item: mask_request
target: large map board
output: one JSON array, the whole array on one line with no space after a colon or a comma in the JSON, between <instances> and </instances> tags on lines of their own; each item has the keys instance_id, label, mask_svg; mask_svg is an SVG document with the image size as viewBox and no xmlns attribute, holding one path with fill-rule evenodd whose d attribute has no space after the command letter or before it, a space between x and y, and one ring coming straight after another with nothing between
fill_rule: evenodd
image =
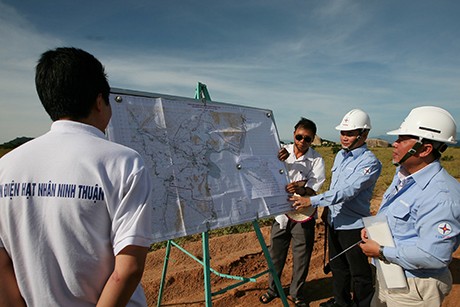
<instances>
[{"instance_id":1,"label":"large map board","mask_svg":"<svg viewBox=\"0 0 460 307\"><path fill-rule=\"evenodd\" d=\"M112 89L110 98L113 114L107 130L108 139L135 149L142 155L150 172L153 183L153 211L154 243L210 230L248 222L260 218L289 211L290 207L284 187L288 182L287 174L284 163L278 160L279 140L272 112L269 110L167 95L116 89Z\"/></svg>"}]
</instances>

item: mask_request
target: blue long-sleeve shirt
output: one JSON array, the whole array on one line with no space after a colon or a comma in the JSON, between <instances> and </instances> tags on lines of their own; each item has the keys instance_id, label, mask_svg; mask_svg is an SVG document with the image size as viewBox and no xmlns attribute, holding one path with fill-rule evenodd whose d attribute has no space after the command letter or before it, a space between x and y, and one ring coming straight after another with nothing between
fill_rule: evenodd
<instances>
[{"instance_id":1,"label":"blue long-sleeve shirt","mask_svg":"<svg viewBox=\"0 0 460 307\"><path fill-rule=\"evenodd\" d=\"M384 247L384 255L388 260L401 266L405 271L407 277L426 277L439 275L448 269L448 265L452 259L452 253L459 247L460 241L460 183L442 168L439 161L435 161L417 172L406 178L407 183L395 194L398 183L400 179L397 172L392 183L385 193L378 214L385 214L395 242L395 247Z\"/></svg>"},{"instance_id":2,"label":"blue long-sleeve shirt","mask_svg":"<svg viewBox=\"0 0 460 307\"><path fill-rule=\"evenodd\" d=\"M329 190L321 194L311 197L311 202L312 206L329 207L328 222L334 229L343 230L364 228L362 217L370 216L370 202L375 185L381 171L381 163L369 149L364 145L349 152L342 150L337 153L332 169L331 185Z\"/></svg>"}]
</instances>

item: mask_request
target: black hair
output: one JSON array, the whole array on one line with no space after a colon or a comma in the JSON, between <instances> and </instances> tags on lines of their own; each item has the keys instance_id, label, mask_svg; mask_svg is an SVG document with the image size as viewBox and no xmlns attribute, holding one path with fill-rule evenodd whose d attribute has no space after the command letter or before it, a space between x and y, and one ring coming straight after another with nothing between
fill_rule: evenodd
<instances>
[{"instance_id":1,"label":"black hair","mask_svg":"<svg viewBox=\"0 0 460 307\"><path fill-rule=\"evenodd\" d=\"M103 65L94 56L83 50L71 47L62 47L54 50L50 50L43 53L40 58L36 67L36 71L35 80L37 93L46 111L53 121L66 117L73 120L77 120L85 118L89 115L98 95L101 94L106 103L109 104L109 97L110 89L105 71Z\"/></svg>"},{"instance_id":2,"label":"black hair","mask_svg":"<svg viewBox=\"0 0 460 307\"><path fill-rule=\"evenodd\" d=\"M312 131L314 135L316 135L317 129L316 124L312 121L303 117L301 117L301 118L297 124L295 126L294 132L295 131L299 128L303 128L303 129Z\"/></svg>"}]
</instances>

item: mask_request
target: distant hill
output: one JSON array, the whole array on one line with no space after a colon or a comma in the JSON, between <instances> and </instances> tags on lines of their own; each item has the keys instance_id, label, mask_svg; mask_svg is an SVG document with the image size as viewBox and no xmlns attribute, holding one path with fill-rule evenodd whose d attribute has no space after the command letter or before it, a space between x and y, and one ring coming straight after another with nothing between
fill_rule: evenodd
<instances>
[{"instance_id":1,"label":"distant hill","mask_svg":"<svg viewBox=\"0 0 460 307\"><path fill-rule=\"evenodd\" d=\"M374 136L371 138L384 140L386 141L390 144L391 144L396 140L396 136L391 135L387 135L386 134L382 135Z\"/></svg>"},{"instance_id":2,"label":"distant hill","mask_svg":"<svg viewBox=\"0 0 460 307\"><path fill-rule=\"evenodd\" d=\"M366 141L367 145L370 147L390 147L390 143L388 141L378 138L368 138Z\"/></svg>"},{"instance_id":3,"label":"distant hill","mask_svg":"<svg viewBox=\"0 0 460 307\"><path fill-rule=\"evenodd\" d=\"M316 135L315 134L315 138L311 145L316 146L332 146L336 144L337 143L326 139L322 139L320 136ZM280 140L280 143L283 144L292 144L293 142L293 140Z\"/></svg>"},{"instance_id":4,"label":"distant hill","mask_svg":"<svg viewBox=\"0 0 460 307\"><path fill-rule=\"evenodd\" d=\"M33 139L34 138L28 137L18 137L13 140L2 144L0 146L2 148L9 149L13 149Z\"/></svg>"}]
</instances>

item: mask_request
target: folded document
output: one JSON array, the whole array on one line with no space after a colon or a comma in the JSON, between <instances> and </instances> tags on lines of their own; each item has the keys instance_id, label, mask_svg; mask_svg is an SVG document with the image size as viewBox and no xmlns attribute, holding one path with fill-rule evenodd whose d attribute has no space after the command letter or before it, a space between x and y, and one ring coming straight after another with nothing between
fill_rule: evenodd
<instances>
[{"instance_id":1,"label":"folded document","mask_svg":"<svg viewBox=\"0 0 460 307\"><path fill-rule=\"evenodd\" d=\"M380 276L379 282L390 291L407 291L408 287L407 280L404 271L399 265L392 263L386 263L376 258L374 258L377 269L379 278ZM381 215L366 217L363 220L369 238L379 243L380 245L385 246L393 247L395 246L393 238L387 222L386 216L382 213Z\"/></svg>"}]
</instances>

